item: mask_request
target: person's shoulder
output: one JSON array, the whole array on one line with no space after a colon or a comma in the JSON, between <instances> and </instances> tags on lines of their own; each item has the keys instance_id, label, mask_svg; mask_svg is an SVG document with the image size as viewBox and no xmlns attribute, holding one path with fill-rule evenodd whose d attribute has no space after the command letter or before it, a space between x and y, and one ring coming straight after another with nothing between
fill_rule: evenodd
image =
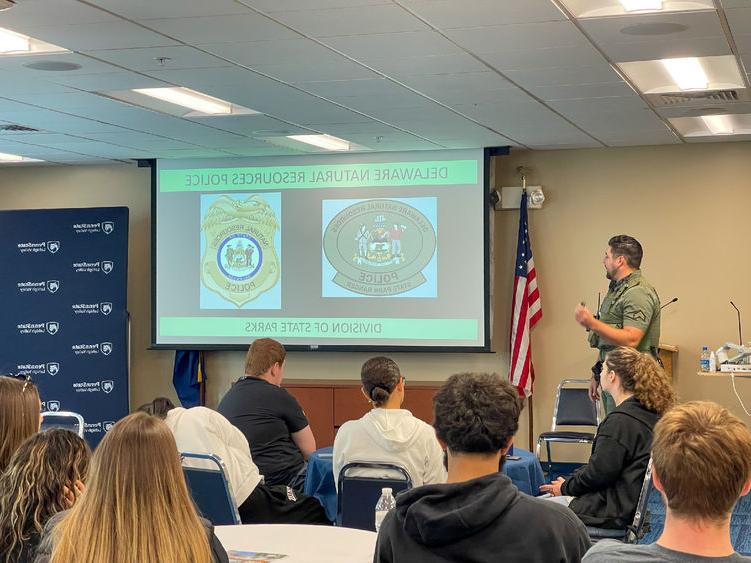
<instances>
[{"instance_id":1,"label":"person's shoulder","mask_svg":"<svg viewBox=\"0 0 751 563\"><path fill-rule=\"evenodd\" d=\"M657 560L650 556L652 549L649 545L638 545L628 544L612 539L603 539L594 544L587 552L582 560L591 563L595 563L599 562L608 563L615 560L638 561L648 562Z\"/></svg>"}]
</instances>

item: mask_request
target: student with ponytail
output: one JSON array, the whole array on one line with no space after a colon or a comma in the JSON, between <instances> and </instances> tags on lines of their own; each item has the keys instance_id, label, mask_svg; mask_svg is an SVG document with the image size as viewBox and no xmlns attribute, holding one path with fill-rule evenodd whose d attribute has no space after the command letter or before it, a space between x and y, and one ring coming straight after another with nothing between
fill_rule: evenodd
<instances>
[{"instance_id":1,"label":"student with ponytail","mask_svg":"<svg viewBox=\"0 0 751 563\"><path fill-rule=\"evenodd\" d=\"M654 426L660 417L675 404L676 398L667 375L650 355L628 347L619 347L609 352L604 359L601 374L601 387L613 396L616 407L598 427L589 462L567 479L560 478L549 485L543 485L540 490L555 496L569 497L563 499L586 525L609 528L625 528L632 522L650 454Z\"/></svg>"},{"instance_id":2,"label":"student with ponytail","mask_svg":"<svg viewBox=\"0 0 751 563\"><path fill-rule=\"evenodd\" d=\"M388 357L374 357L364 363L361 370L362 392L373 408L360 419L347 422L341 426L336 436L333 451L333 463L334 479L338 480L340 469L349 463L357 461L390 463L401 466L409 473L413 486L428 484L445 483L447 475L444 463L444 455L431 426L415 417L407 410L401 408L405 395L405 380L395 362Z\"/></svg>"}]
</instances>

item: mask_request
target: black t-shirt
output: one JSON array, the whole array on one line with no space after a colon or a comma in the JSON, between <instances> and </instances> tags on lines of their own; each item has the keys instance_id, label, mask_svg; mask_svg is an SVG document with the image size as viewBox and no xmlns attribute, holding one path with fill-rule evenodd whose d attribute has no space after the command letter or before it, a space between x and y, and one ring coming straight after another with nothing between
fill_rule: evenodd
<instances>
[{"instance_id":1,"label":"black t-shirt","mask_svg":"<svg viewBox=\"0 0 751 563\"><path fill-rule=\"evenodd\" d=\"M262 379L248 377L236 382L222 399L217 410L245 435L249 443L253 460L264 476L267 485L286 484L304 467L304 457L292 439L291 434L304 429L309 423L297 400L287 391Z\"/></svg>"}]
</instances>

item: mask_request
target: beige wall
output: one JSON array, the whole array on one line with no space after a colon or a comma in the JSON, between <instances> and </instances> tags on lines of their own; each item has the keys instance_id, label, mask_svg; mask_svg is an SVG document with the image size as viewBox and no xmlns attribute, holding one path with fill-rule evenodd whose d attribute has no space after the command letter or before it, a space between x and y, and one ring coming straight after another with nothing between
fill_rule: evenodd
<instances>
[{"instance_id":1,"label":"beige wall","mask_svg":"<svg viewBox=\"0 0 751 563\"><path fill-rule=\"evenodd\" d=\"M681 399L715 399L742 415L727 379L702 379L696 375L699 349L703 343L713 347L736 338L734 313L727 303L730 297L751 316L751 296L748 291L751 266L748 250L742 250L751 238L751 222L746 214L751 208L751 142L593 150L517 152L497 160L496 185L519 185L514 169L521 164L531 168L530 183L544 185L547 198L544 209L530 212L531 231L545 315L533 333L533 352L538 379L534 403L535 431L548 428L555 384L564 377L586 377L595 355L586 345L585 334L573 321L573 308L581 299L594 306L598 292L607 290L600 259L609 235L624 232L637 237L645 247L644 271L665 300L677 295L681 300L663 312L663 341L679 345L675 381ZM0 167L0 209L122 205L130 207L130 249L128 299L132 320L131 406L136 406L159 394L175 397L171 385L172 351L148 351L150 336L150 191L148 170L125 165L107 167ZM494 346L503 352L495 354L394 354L409 380L441 380L458 371L506 371L511 288L518 213L504 210L494 214L495 271ZM290 353L286 378L356 378L367 353ZM232 381L243 372L243 352L212 352L207 356L208 402L214 406ZM738 390L751 404L751 382L738 381ZM527 419L522 420L518 442L527 445Z\"/></svg>"}]
</instances>

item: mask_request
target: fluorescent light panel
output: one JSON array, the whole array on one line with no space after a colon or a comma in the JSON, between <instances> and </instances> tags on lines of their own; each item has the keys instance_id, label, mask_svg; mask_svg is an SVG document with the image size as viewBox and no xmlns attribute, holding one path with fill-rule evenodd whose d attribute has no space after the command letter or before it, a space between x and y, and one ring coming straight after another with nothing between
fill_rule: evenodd
<instances>
[{"instance_id":1,"label":"fluorescent light panel","mask_svg":"<svg viewBox=\"0 0 751 563\"><path fill-rule=\"evenodd\" d=\"M232 113L232 104L223 100L183 87L167 87L163 88L148 88L134 89L133 91L141 94L177 105L188 108L201 113L209 115L227 115Z\"/></svg>"},{"instance_id":2,"label":"fluorescent light panel","mask_svg":"<svg viewBox=\"0 0 751 563\"><path fill-rule=\"evenodd\" d=\"M661 11L663 7L663 4L662 0L619 0L627 12L644 11Z\"/></svg>"},{"instance_id":3,"label":"fluorescent light panel","mask_svg":"<svg viewBox=\"0 0 751 563\"><path fill-rule=\"evenodd\" d=\"M721 115L709 115L701 116L702 120L708 129L715 135L731 135L735 133L735 128L733 122L732 116L719 114Z\"/></svg>"},{"instance_id":4,"label":"fluorescent light panel","mask_svg":"<svg viewBox=\"0 0 751 563\"><path fill-rule=\"evenodd\" d=\"M661 61L667 71L681 90L706 90L708 87L709 80L698 58L693 57L683 58L664 59Z\"/></svg>"},{"instance_id":5,"label":"fluorescent light panel","mask_svg":"<svg viewBox=\"0 0 751 563\"><path fill-rule=\"evenodd\" d=\"M5 153L0 153L0 163L8 163L31 162L41 162L41 160L22 156Z\"/></svg>"},{"instance_id":6,"label":"fluorescent light panel","mask_svg":"<svg viewBox=\"0 0 751 563\"><path fill-rule=\"evenodd\" d=\"M330 135L322 134L314 134L310 135L292 135L287 137L287 138L300 142L315 146L326 150L337 151L348 151L352 149L352 146L350 142Z\"/></svg>"},{"instance_id":7,"label":"fluorescent light panel","mask_svg":"<svg viewBox=\"0 0 751 563\"><path fill-rule=\"evenodd\" d=\"M66 52L67 50L63 48L5 28L0 28L0 55L8 56L9 55L18 55L55 52Z\"/></svg>"}]
</instances>

